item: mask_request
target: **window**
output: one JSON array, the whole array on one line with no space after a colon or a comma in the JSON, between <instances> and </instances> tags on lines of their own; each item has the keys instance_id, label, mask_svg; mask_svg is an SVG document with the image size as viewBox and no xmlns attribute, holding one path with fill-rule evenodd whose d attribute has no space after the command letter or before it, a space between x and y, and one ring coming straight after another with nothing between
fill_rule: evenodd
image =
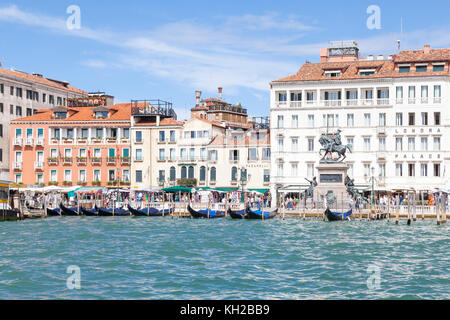
<instances>
[{"instance_id":1,"label":"window","mask_svg":"<svg viewBox=\"0 0 450 320\"><path fill-rule=\"evenodd\" d=\"M57 170L51 170L50 173L50 181L53 182L57 182Z\"/></svg>"},{"instance_id":2,"label":"window","mask_svg":"<svg viewBox=\"0 0 450 320\"><path fill-rule=\"evenodd\" d=\"M190 148L190 160L195 160L195 148Z\"/></svg>"},{"instance_id":3,"label":"window","mask_svg":"<svg viewBox=\"0 0 450 320\"><path fill-rule=\"evenodd\" d=\"M173 148L171 148L169 154L169 158L171 161L175 161L176 159L176 150Z\"/></svg>"},{"instance_id":4,"label":"window","mask_svg":"<svg viewBox=\"0 0 450 320\"><path fill-rule=\"evenodd\" d=\"M373 75L375 74L375 70L360 70L359 74L362 76L368 76Z\"/></svg>"},{"instance_id":5,"label":"window","mask_svg":"<svg viewBox=\"0 0 450 320\"><path fill-rule=\"evenodd\" d=\"M284 126L284 117L282 116L278 116L278 128L283 128Z\"/></svg>"},{"instance_id":6,"label":"window","mask_svg":"<svg viewBox=\"0 0 450 320\"><path fill-rule=\"evenodd\" d=\"M296 102L301 101L301 93L291 93L291 101L292 101Z\"/></svg>"},{"instance_id":7,"label":"window","mask_svg":"<svg viewBox=\"0 0 450 320\"><path fill-rule=\"evenodd\" d=\"M170 132L170 142L175 142L176 140L175 132L176 131L172 130Z\"/></svg>"},{"instance_id":8,"label":"window","mask_svg":"<svg viewBox=\"0 0 450 320\"><path fill-rule=\"evenodd\" d=\"M79 170L79 181L82 182L86 182L86 170Z\"/></svg>"},{"instance_id":9,"label":"window","mask_svg":"<svg viewBox=\"0 0 450 320\"><path fill-rule=\"evenodd\" d=\"M401 113L396 113L396 125L398 126L402 126L403 124L403 114Z\"/></svg>"},{"instance_id":10,"label":"window","mask_svg":"<svg viewBox=\"0 0 450 320\"><path fill-rule=\"evenodd\" d=\"M0 84L0 93L3 94L4 92L4 84Z\"/></svg>"},{"instance_id":11,"label":"window","mask_svg":"<svg viewBox=\"0 0 450 320\"><path fill-rule=\"evenodd\" d=\"M43 103L46 103L46 93L43 93L42 100L43 98Z\"/></svg>"},{"instance_id":12,"label":"window","mask_svg":"<svg viewBox=\"0 0 450 320\"><path fill-rule=\"evenodd\" d=\"M14 113L14 105L10 105L10 114L13 115Z\"/></svg>"},{"instance_id":13,"label":"window","mask_svg":"<svg viewBox=\"0 0 450 320\"><path fill-rule=\"evenodd\" d=\"M215 182L216 180L216 169L215 167L211 167L210 172L210 181Z\"/></svg>"},{"instance_id":14,"label":"window","mask_svg":"<svg viewBox=\"0 0 450 320\"><path fill-rule=\"evenodd\" d=\"M231 181L235 181L233 182L237 181L237 171L238 171L237 167L232 167L231 172Z\"/></svg>"},{"instance_id":15,"label":"window","mask_svg":"<svg viewBox=\"0 0 450 320\"><path fill-rule=\"evenodd\" d=\"M4 113L4 104L2 103L0 103L0 112L3 113Z\"/></svg>"},{"instance_id":16,"label":"window","mask_svg":"<svg viewBox=\"0 0 450 320\"><path fill-rule=\"evenodd\" d=\"M366 127L370 127L371 125L371 115L369 113L365 113L367 114L364 114L364 118L365 124Z\"/></svg>"},{"instance_id":17,"label":"window","mask_svg":"<svg viewBox=\"0 0 450 320\"><path fill-rule=\"evenodd\" d=\"M64 181L70 182L72 181L72 177L71 170L64 170Z\"/></svg>"},{"instance_id":18,"label":"window","mask_svg":"<svg viewBox=\"0 0 450 320\"><path fill-rule=\"evenodd\" d=\"M135 134L135 142L139 143L142 142L142 131L136 131Z\"/></svg>"},{"instance_id":19,"label":"window","mask_svg":"<svg viewBox=\"0 0 450 320\"><path fill-rule=\"evenodd\" d=\"M347 126L350 127L354 127L354 114L347 114Z\"/></svg>"},{"instance_id":20,"label":"window","mask_svg":"<svg viewBox=\"0 0 450 320\"><path fill-rule=\"evenodd\" d=\"M278 163L277 170L278 176L280 177L284 176L283 175L284 168L283 163Z\"/></svg>"},{"instance_id":21,"label":"window","mask_svg":"<svg viewBox=\"0 0 450 320\"><path fill-rule=\"evenodd\" d=\"M196 137L196 132L195 131L191 131L190 133L191 137L191 139L195 139Z\"/></svg>"},{"instance_id":22,"label":"window","mask_svg":"<svg viewBox=\"0 0 450 320\"><path fill-rule=\"evenodd\" d=\"M397 163L396 166L396 176L398 177L402 177L403 175L403 165L401 163Z\"/></svg>"},{"instance_id":23,"label":"window","mask_svg":"<svg viewBox=\"0 0 450 320\"><path fill-rule=\"evenodd\" d=\"M397 102L398 104L402 104L403 102L403 87L396 87L396 96Z\"/></svg>"},{"instance_id":24,"label":"window","mask_svg":"<svg viewBox=\"0 0 450 320\"><path fill-rule=\"evenodd\" d=\"M3 137L3 124L0 124L0 137Z\"/></svg>"},{"instance_id":25,"label":"window","mask_svg":"<svg viewBox=\"0 0 450 320\"><path fill-rule=\"evenodd\" d=\"M3 162L3 150L4 149L0 148L0 162Z\"/></svg>"},{"instance_id":26,"label":"window","mask_svg":"<svg viewBox=\"0 0 450 320\"><path fill-rule=\"evenodd\" d=\"M187 170L186 166L182 166L181 169L181 179L186 179L187 177Z\"/></svg>"},{"instance_id":27,"label":"window","mask_svg":"<svg viewBox=\"0 0 450 320\"><path fill-rule=\"evenodd\" d=\"M122 135L123 138L127 138L127 140L130 136L130 129L128 128L123 128Z\"/></svg>"},{"instance_id":28,"label":"window","mask_svg":"<svg viewBox=\"0 0 450 320\"><path fill-rule=\"evenodd\" d=\"M421 137L421 150L424 151L428 151L428 138L426 137Z\"/></svg>"},{"instance_id":29,"label":"window","mask_svg":"<svg viewBox=\"0 0 450 320\"><path fill-rule=\"evenodd\" d=\"M10 88L10 95L14 95L14 88L12 85Z\"/></svg>"},{"instance_id":30,"label":"window","mask_svg":"<svg viewBox=\"0 0 450 320\"><path fill-rule=\"evenodd\" d=\"M208 160L211 161L217 161L217 150L210 150L208 154Z\"/></svg>"},{"instance_id":31,"label":"window","mask_svg":"<svg viewBox=\"0 0 450 320\"><path fill-rule=\"evenodd\" d=\"M171 182L177 181L176 180L176 168L172 166L172 168L171 166L169 173L170 171L169 178Z\"/></svg>"},{"instance_id":32,"label":"window","mask_svg":"<svg viewBox=\"0 0 450 320\"><path fill-rule=\"evenodd\" d=\"M427 177L428 175L428 165L426 163L422 163L421 166L421 176L423 177Z\"/></svg>"},{"instance_id":33,"label":"window","mask_svg":"<svg viewBox=\"0 0 450 320\"><path fill-rule=\"evenodd\" d=\"M165 131L159 131L159 142L165 142Z\"/></svg>"},{"instance_id":34,"label":"window","mask_svg":"<svg viewBox=\"0 0 450 320\"><path fill-rule=\"evenodd\" d=\"M187 160L187 153L185 148L181 148L183 149L180 149L180 156L182 160Z\"/></svg>"},{"instance_id":35,"label":"window","mask_svg":"<svg viewBox=\"0 0 450 320\"><path fill-rule=\"evenodd\" d=\"M263 176L264 182L266 183L270 182L270 169L264 169Z\"/></svg>"},{"instance_id":36,"label":"window","mask_svg":"<svg viewBox=\"0 0 450 320\"><path fill-rule=\"evenodd\" d=\"M22 98L23 97L22 92L23 94L22 89L23 88L16 88L16 96Z\"/></svg>"},{"instance_id":37,"label":"window","mask_svg":"<svg viewBox=\"0 0 450 320\"><path fill-rule=\"evenodd\" d=\"M410 71L410 66L400 66L399 69L399 73L409 73Z\"/></svg>"},{"instance_id":38,"label":"window","mask_svg":"<svg viewBox=\"0 0 450 320\"><path fill-rule=\"evenodd\" d=\"M415 113L409 113L408 116L408 122L409 126L415 126Z\"/></svg>"},{"instance_id":39,"label":"window","mask_svg":"<svg viewBox=\"0 0 450 320\"><path fill-rule=\"evenodd\" d=\"M286 102L287 100L287 94L285 93L279 93L278 96L279 100L277 101L282 102Z\"/></svg>"},{"instance_id":40,"label":"window","mask_svg":"<svg viewBox=\"0 0 450 320\"><path fill-rule=\"evenodd\" d=\"M440 170L441 172L440 168L440 164L433 164L434 172L434 177L440 177L441 175Z\"/></svg>"},{"instance_id":41,"label":"window","mask_svg":"<svg viewBox=\"0 0 450 320\"><path fill-rule=\"evenodd\" d=\"M386 138L379 138L379 151L386 151Z\"/></svg>"},{"instance_id":42,"label":"window","mask_svg":"<svg viewBox=\"0 0 450 320\"><path fill-rule=\"evenodd\" d=\"M62 98L61 97L57 97L57 105L60 106L64 103L62 103Z\"/></svg>"},{"instance_id":43,"label":"window","mask_svg":"<svg viewBox=\"0 0 450 320\"><path fill-rule=\"evenodd\" d=\"M364 151L370 151L370 138L364 138Z\"/></svg>"},{"instance_id":44,"label":"window","mask_svg":"<svg viewBox=\"0 0 450 320\"><path fill-rule=\"evenodd\" d=\"M20 106L16 106L16 115L18 116L22 116L22 107Z\"/></svg>"},{"instance_id":45,"label":"window","mask_svg":"<svg viewBox=\"0 0 450 320\"><path fill-rule=\"evenodd\" d=\"M435 64L437 65L433 65L433 72L443 72L444 70L444 64L438 64L440 65Z\"/></svg>"},{"instance_id":46,"label":"window","mask_svg":"<svg viewBox=\"0 0 450 320\"><path fill-rule=\"evenodd\" d=\"M416 73L422 73L427 72L427 65L416 65Z\"/></svg>"},{"instance_id":47,"label":"window","mask_svg":"<svg viewBox=\"0 0 450 320\"><path fill-rule=\"evenodd\" d=\"M386 113L380 113L379 116L379 126L384 127L386 126Z\"/></svg>"},{"instance_id":48,"label":"window","mask_svg":"<svg viewBox=\"0 0 450 320\"><path fill-rule=\"evenodd\" d=\"M207 152L206 148L201 148L200 151L200 160L203 160L201 161L207 160Z\"/></svg>"},{"instance_id":49,"label":"window","mask_svg":"<svg viewBox=\"0 0 450 320\"><path fill-rule=\"evenodd\" d=\"M229 155L230 162L231 161L239 161L239 151L237 150L230 150Z\"/></svg>"},{"instance_id":50,"label":"window","mask_svg":"<svg viewBox=\"0 0 450 320\"><path fill-rule=\"evenodd\" d=\"M160 161L164 161L165 159L165 149L159 149L159 159Z\"/></svg>"},{"instance_id":51,"label":"window","mask_svg":"<svg viewBox=\"0 0 450 320\"><path fill-rule=\"evenodd\" d=\"M440 117L441 119L440 115L440 112L435 112L434 115L434 125L439 125L441 124Z\"/></svg>"},{"instance_id":52,"label":"window","mask_svg":"<svg viewBox=\"0 0 450 320\"><path fill-rule=\"evenodd\" d=\"M428 125L428 113L426 112L422 112L421 115L421 124L424 125Z\"/></svg>"},{"instance_id":53,"label":"window","mask_svg":"<svg viewBox=\"0 0 450 320\"><path fill-rule=\"evenodd\" d=\"M434 101L435 103L439 103L441 100L441 87L440 85L436 85L435 87L434 85Z\"/></svg>"},{"instance_id":54,"label":"window","mask_svg":"<svg viewBox=\"0 0 450 320\"><path fill-rule=\"evenodd\" d=\"M435 137L433 138L434 144L433 142L434 147L434 151L440 151L441 149L441 141L440 137Z\"/></svg>"},{"instance_id":55,"label":"window","mask_svg":"<svg viewBox=\"0 0 450 320\"><path fill-rule=\"evenodd\" d=\"M278 141L278 150L279 152L283 152L284 150L284 140L283 138L279 138Z\"/></svg>"},{"instance_id":56,"label":"window","mask_svg":"<svg viewBox=\"0 0 450 320\"><path fill-rule=\"evenodd\" d=\"M298 115L293 115L292 118L292 128L298 128Z\"/></svg>"},{"instance_id":57,"label":"window","mask_svg":"<svg viewBox=\"0 0 450 320\"><path fill-rule=\"evenodd\" d=\"M263 148L263 156L262 160L270 160L271 153L271 149L269 148Z\"/></svg>"},{"instance_id":58,"label":"window","mask_svg":"<svg viewBox=\"0 0 450 320\"><path fill-rule=\"evenodd\" d=\"M138 161L143 161L143 156L142 149L136 149L136 156L135 160Z\"/></svg>"},{"instance_id":59,"label":"window","mask_svg":"<svg viewBox=\"0 0 450 320\"><path fill-rule=\"evenodd\" d=\"M257 160L258 159L257 154L257 149L255 148L249 148L248 153L249 151L248 160L253 161Z\"/></svg>"},{"instance_id":60,"label":"window","mask_svg":"<svg viewBox=\"0 0 450 320\"><path fill-rule=\"evenodd\" d=\"M421 86L421 97L422 103L427 103L428 101L428 86Z\"/></svg>"},{"instance_id":61,"label":"window","mask_svg":"<svg viewBox=\"0 0 450 320\"><path fill-rule=\"evenodd\" d=\"M409 86L409 95L408 93L409 102L410 104L414 104L415 102L415 96L416 98L415 91L415 86Z\"/></svg>"},{"instance_id":62,"label":"window","mask_svg":"<svg viewBox=\"0 0 450 320\"><path fill-rule=\"evenodd\" d=\"M49 95L49 104L55 104L54 96L53 95Z\"/></svg>"},{"instance_id":63,"label":"window","mask_svg":"<svg viewBox=\"0 0 450 320\"><path fill-rule=\"evenodd\" d=\"M403 149L402 143L403 139L400 137L401 138L396 138L396 151L402 151Z\"/></svg>"},{"instance_id":64,"label":"window","mask_svg":"<svg viewBox=\"0 0 450 320\"><path fill-rule=\"evenodd\" d=\"M308 115L308 126L312 128L314 127L314 115Z\"/></svg>"},{"instance_id":65,"label":"window","mask_svg":"<svg viewBox=\"0 0 450 320\"><path fill-rule=\"evenodd\" d=\"M348 171L347 171L349 176L352 177L354 176L354 165L353 163L349 163L348 166Z\"/></svg>"},{"instance_id":66,"label":"window","mask_svg":"<svg viewBox=\"0 0 450 320\"><path fill-rule=\"evenodd\" d=\"M369 177L371 175L370 164L364 164L364 175L365 177Z\"/></svg>"},{"instance_id":67,"label":"window","mask_svg":"<svg viewBox=\"0 0 450 320\"><path fill-rule=\"evenodd\" d=\"M165 171L163 170L159 170L158 180L160 183L164 183L165 181Z\"/></svg>"},{"instance_id":68,"label":"window","mask_svg":"<svg viewBox=\"0 0 450 320\"><path fill-rule=\"evenodd\" d=\"M314 164L307 164L307 177L310 179L314 177Z\"/></svg>"},{"instance_id":69,"label":"window","mask_svg":"<svg viewBox=\"0 0 450 320\"><path fill-rule=\"evenodd\" d=\"M325 71L325 76L330 78L335 77L339 77L341 73L341 71L340 70L336 70L334 71Z\"/></svg>"},{"instance_id":70,"label":"window","mask_svg":"<svg viewBox=\"0 0 450 320\"><path fill-rule=\"evenodd\" d=\"M386 177L386 165L384 164L380 164L379 167L379 173L380 171L379 175L384 178Z\"/></svg>"},{"instance_id":71,"label":"window","mask_svg":"<svg viewBox=\"0 0 450 320\"><path fill-rule=\"evenodd\" d=\"M17 184L21 184L22 182L22 175L20 174L16 174L15 177L15 181Z\"/></svg>"},{"instance_id":72,"label":"window","mask_svg":"<svg viewBox=\"0 0 450 320\"><path fill-rule=\"evenodd\" d=\"M313 152L314 150L314 139L310 138L308 140L308 150L309 152Z\"/></svg>"},{"instance_id":73,"label":"window","mask_svg":"<svg viewBox=\"0 0 450 320\"><path fill-rule=\"evenodd\" d=\"M137 170L135 171L136 179L136 183L142 183L142 172L141 170Z\"/></svg>"},{"instance_id":74,"label":"window","mask_svg":"<svg viewBox=\"0 0 450 320\"><path fill-rule=\"evenodd\" d=\"M409 165L408 163L408 176L410 177L414 177L415 175L415 164L410 163Z\"/></svg>"},{"instance_id":75,"label":"window","mask_svg":"<svg viewBox=\"0 0 450 320\"><path fill-rule=\"evenodd\" d=\"M409 137L408 140L408 151L415 151L415 138L413 137Z\"/></svg>"},{"instance_id":76,"label":"window","mask_svg":"<svg viewBox=\"0 0 450 320\"><path fill-rule=\"evenodd\" d=\"M297 177L298 175L298 164L296 163L291 163L291 176L293 177Z\"/></svg>"},{"instance_id":77,"label":"window","mask_svg":"<svg viewBox=\"0 0 450 320\"><path fill-rule=\"evenodd\" d=\"M101 170L97 169L95 171L94 169L93 180L95 182L100 182L101 180Z\"/></svg>"},{"instance_id":78,"label":"window","mask_svg":"<svg viewBox=\"0 0 450 320\"><path fill-rule=\"evenodd\" d=\"M206 168L207 167L204 166L200 167L200 178L199 176L200 181L206 181Z\"/></svg>"},{"instance_id":79,"label":"window","mask_svg":"<svg viewBox=\"0 0 450 320\"><path fill-rule=\"evenodd\" d=\"M298 152L298 138L292 138L292 152Z\"/></svg>"},{"instance_id":80,"label":"window","mask_svg":"<svg viewBox=\"0 0 450 320\"><path fill-rule=\"evenodd\" d=\"M353 149L354 143L354 138L347 138L347 144L351 145Z\"/></svg>"},{"instance_id":81,"label":"window","mask_svg":"<svg viewBox=\"0 0 450 320\"><path fill-rule=\"evenodd\" d=\"M194 168L193 166L189 166L188 171L188 178L190 179L194 179Z\"/></svg>"}]
</instances>

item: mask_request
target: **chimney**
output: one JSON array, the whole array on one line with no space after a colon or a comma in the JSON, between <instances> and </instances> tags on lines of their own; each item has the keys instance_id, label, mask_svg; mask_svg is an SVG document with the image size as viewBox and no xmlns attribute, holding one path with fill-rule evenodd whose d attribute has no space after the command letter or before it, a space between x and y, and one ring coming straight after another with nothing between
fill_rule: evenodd
<instances>
[{"instance_id":1,"label":"chimney","mask_svg":"<svg viewBox=\"0 0 450 320\"><path fill-rule=\"evenodd\" d=\"M219 99L222 100L222 96L223 88L221 87L218 88L219 95Z\"/></svg>"},{"instance_id":2,"label":"chimney","mask_svg":"<svg viewBox=\"0 0 450 320\"><path fill-rule=\"evenodd\" d=\"M320 49L320 61L321 63L325 63L328 62L328 49L324 48Z\"/></svg>"},{"instance_id":3,"label":"chimney","mask_svg":"<svg viewBox=\"0 0 450 320\"><path fill-rule=\"evenodd\" d=\"M429 54L431 52L430 47L430 45L428 44L424 46L424 52L425 54Z\"/></svg>"},{"instance_id":4,"label":"chimney","mask_svg":"<svg viewBox=\"0 0 450 320\"><path fill-rule=\"evenodd\" d=\"M197 91L195 92L196 96L196 106L199 106L200 104L201 93L202 93L201 91Z\"/></svg>"}]
</instances>

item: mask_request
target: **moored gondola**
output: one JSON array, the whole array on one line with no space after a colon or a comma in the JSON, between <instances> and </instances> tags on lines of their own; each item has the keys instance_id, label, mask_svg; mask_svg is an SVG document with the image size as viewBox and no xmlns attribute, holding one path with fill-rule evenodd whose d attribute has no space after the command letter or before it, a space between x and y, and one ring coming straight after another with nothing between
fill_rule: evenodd
<instances>
[{"instance_id":1,"label":"moored gondola","mask_svg":"<svg viewBox=\"0 0 450 320\"><path fill-rule=\"evenodd\" d=\"M61 209L59 208L47 208L47 216L53 217L54 216L61 216Z\"/></svg>"},{"instance_id":2,"label":"moored gondola","mask_svg":"<svg viewBox=\"0 0 450 320\"><path fill-rule=\"evenodd\" d=\"M237 211L233 211L235 210L228 209L228 215L233 219L248 219L248 215L246 210L245 209Z\"/></svg>"},{"instance_id":3,"label":"moored gondola","mask_svg":"<svg viewBox=\"0 0 450 320\"><path fill-rule=\"evenodd\" d=\"M328 221L338 221L349 220L352 214L352 210L350 210L344 213L338 212L332 212L328 207L327 210L325 212L326 218L327 216Z\"/></svg>"},{"instance_id":4,"label":"moored gondola","mask_svg":"<svg viewBox=\"0 0 450 320\"><path fill-rule=\"evenodd\" d=\"M225 217L225 211L207 210L209 209L203 210L196 210L192 209L190 205L188 205L188 210L192 217L197 219L198 218L204 218L208 219L221 218Z\"/></svg>"},{"instance_id":5,"label":"moored gondola","mask_svg":"<svg viewBox=\"0 0 450 320\"><path fill-rule=\"evenodd\" d=\"M81 206L80 205L80 209L83 215L84 214L86 216L98 216L98 212L96 208L92 209L87 209Z\"/></svg>"},{"instance_id":6,"label":"moored gondola","mask_svg":"<svg viewBox=\"0 0 450 320\"><path fill-rule=\"evenodd\" d=\"M130 212L131 211L120 208L113 209L101 208L97 208L98 214L100 216L130 216Z\"/></svg>"},{"instance_id":7,"label":"moored gondola","mask_svg":"<svg viewBox=\"0 0 450 320\"><path fill-rule=\"evenodd\" d=\"M128 205L128 209L131 213L132 215L137 216L146 216L151 217L166 216L170 215L174 213L174 208L172 208L161 210L155 208L135 209Z\"/></svg>"},{"instance_id":8,"label":"moored gondola","mask_svg":"<svg viewBox=\"0 0 450 320\"><path fill-rule=\"evenodd\" d=\"M275 218L278 213L278 209L275 210L271 212L269 211L264 211L258 210L254 211L252 210L248 207L246 210L248 218L248 219L261 220L266 220Z\"/></svg>"},{"instance_id":9,"label":"moored gondola","mask_svg":"<svg viewBox=\"0 0 450 320\"><path fill-rule=\"evenodd\" d=\"M65 207L62 203L60 204L61 214L63 216L78 216L78 208L76 207L69 208Z\"/></svg>"}]
</instances>

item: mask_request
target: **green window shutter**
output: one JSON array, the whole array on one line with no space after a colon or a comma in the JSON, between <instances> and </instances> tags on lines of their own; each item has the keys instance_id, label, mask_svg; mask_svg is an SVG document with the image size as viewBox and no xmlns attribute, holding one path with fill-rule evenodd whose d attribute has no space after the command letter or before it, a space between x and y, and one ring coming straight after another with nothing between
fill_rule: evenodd
<instances>
[{"instance_id":1,"label":"green window shutter","mask_svg":"<svg viewBox=\"0 0 450 320\"><path fill-rule=\"evenodd\" d=\"M113 148L109 149L109 157L115 157L115 149L111 149Z\"/></svg>"},{"instance_id":2,"label":"green window shutter","mask_svg":"<svg viewBox=\"0 0 450 320\"><path fill-rule=\"evenodd\" d=\"M123 157L129 157L130 155L129 149L128 148L124 148L126 149L123 149Z\"/></svg>"}]
</instances>

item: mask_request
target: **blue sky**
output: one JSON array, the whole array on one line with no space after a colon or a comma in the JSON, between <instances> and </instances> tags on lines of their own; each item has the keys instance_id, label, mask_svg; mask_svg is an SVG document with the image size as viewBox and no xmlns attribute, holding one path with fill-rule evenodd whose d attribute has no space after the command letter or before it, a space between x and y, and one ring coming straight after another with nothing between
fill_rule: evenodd
<instances>
[{"instance_id":1,"label":"blue sky","mask_svg":"<svg viewBox=\"0 0 450 320\"><path fill-rule=\"evenodd\" d=\"M319 59L319 49L326 46L329 40L358 40L362 54L391 54L397 52L396 40L402 38L402 49L421 49L426 42L434 48L450 47L450 23L448 19L450 4L446 1L265 1L211 1L135 1L105 1L57 0L51 1L1 1L0 6L0 60L5 68L13 68L31 73L40 73L47 77L67 81L79 88L89 91L104 91L115 96L117 102L127 102L133 99L162 99L172 101L181 120L187 117L189 109L195 104L195 90L202 90L202 97L217 97L217 86L224 87L224 98L231 103L241 103L253 115L269 115L269 81L295 73L306 60L316 63ZM65 21L71 15L65 12L70 5L78 5L81 11L81 30L68 30ZM368 30L366 22L370 15L366 12L369 5L378 5L381 11L381 29Z\"/></svg>"}]
</instances>

